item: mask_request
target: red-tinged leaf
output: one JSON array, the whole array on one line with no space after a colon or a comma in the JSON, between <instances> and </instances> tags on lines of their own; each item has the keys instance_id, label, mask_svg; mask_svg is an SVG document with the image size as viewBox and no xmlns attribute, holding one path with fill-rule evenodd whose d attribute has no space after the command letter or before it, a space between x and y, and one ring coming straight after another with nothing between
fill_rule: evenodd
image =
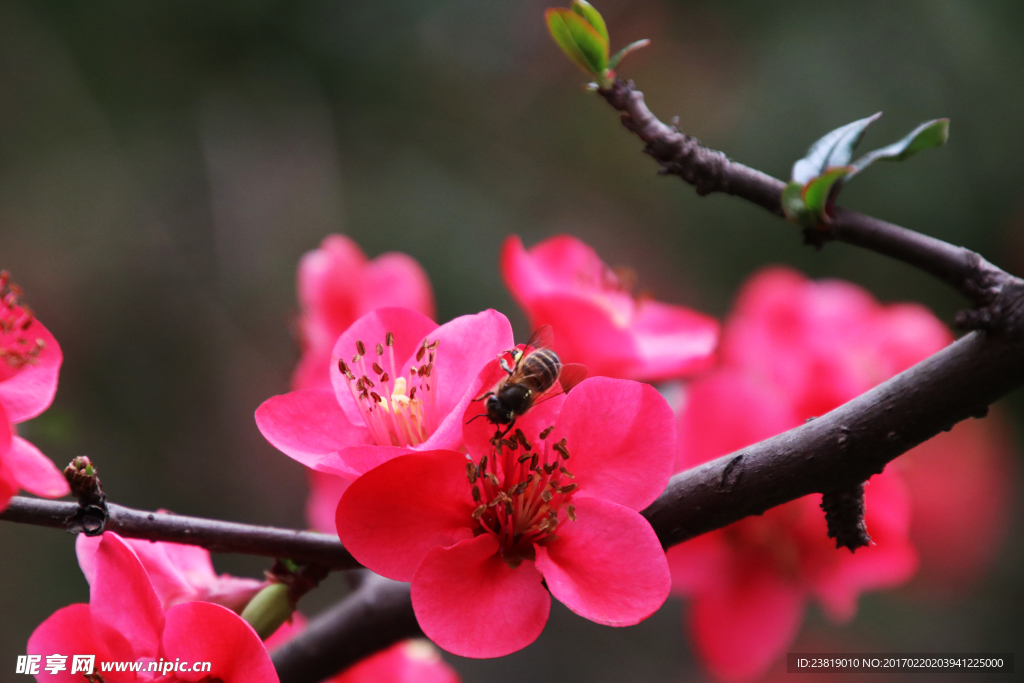
<instances>
[{"instance_id":1,"label":"red-tinged leaf","mask_svg":"<svg viewBox=\"0 0 1024 683\"><path fill-rule=\"evenodd\" d=\"M806 228L814 228L818 222L817 216L808 210L803 198L804 185L794 181L787 184L782 193L781 205L786 216L793 223Z\"/></svg>"},{"instance_id":2,"label":"red-tinged leaf","mask_svg":"<svg viewBox=\"0 0 1024 683\"><path fill-rule=\"evenodd\" d=\"M631 43L616 53L609 61L608 69L616 69L623 59L630 54L643 48L649 46L651 41L648 39L642 39Z\"/></svg>"},{"instance_id":3,"label":"red-tinged leaf","mask_svg":"<svg viewBox=\"0 0 1024 683\"><path fill-rule=\"evenodd\" d=\"M582 17L571 10L562 8L551 8L546 11L545 16L551 35L567 56L582 69L591 75L598 76L607 68L608 52L608 44L596 30Z\"/></svg>"},{"instance_id":4,"label":"red-tinged leaf","mask_svg":"<svg viewBox=\"0 0 1024 683\"><path fill-rule=\"evenodd\" d=\"M590 4L584 0L573 0L572 9L575 13L584 18L597 32L603 39L606 46L610 44L610 39L605 22L601 14Z\"/></svg>"},{"instance_id":5,"label":"red-tinged leaf","mask_svg":"<svg viewBox=\"0 0 1024 683\"><path fill-rule=\"evenodd\" d=\"M874 150L866 154L853 163L854 170L850 176L860 172L875 161L902 161L923 150L943 146L948 138L949 118L943 118L921 124L902 139L885 147Z\"/></svg>"},{"instance_id":6,"label":"red-tinged leaf","mask_svg":"<svg viewBox=\"0 0 1024 683\"><path fill-rule=\"evenodd\" d=\"M844 180L853 170L853 166L842 166L827 169L825 173L814 179L803 188L803 200L807 208L819 221L823 221L827 218L826 209L834 200L833 189L838 190L841 185L836 185Z\"/></svg>"},{"instance_id":7,"label":"red-tinged leaf","mask_svg":"<svg viewBox=\"0 0 1024 683\"><path fill-rule=\"evenodd\" d=\"M826 172L829 168L849 165L853 150L859 142L867 127L881 116L880 112L831 131L813 144L804 158L794 163L791 179L805 185Z\"/></svg>"}]
</instances>

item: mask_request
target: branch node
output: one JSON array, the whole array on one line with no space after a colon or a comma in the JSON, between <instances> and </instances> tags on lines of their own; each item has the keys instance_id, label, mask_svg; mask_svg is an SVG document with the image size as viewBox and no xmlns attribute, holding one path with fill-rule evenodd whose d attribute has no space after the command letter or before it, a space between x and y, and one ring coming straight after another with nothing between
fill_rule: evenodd
<instances>
[{"instance_id":1,"label":"branch node","mask_svg":"<svg viewBox=\"0 0 1024 683\"><path fill-rule=\"evenodd\" d=\"M78 507L73 514L67 517L64 522L66 530L74 534L83 533L88 536L97 536L103 534L109 515L105 493L103 492L101 482L95 467L87 456L78 456L64 469L64 475L69 484L72 494L78 499Z\"/></svg>"},{"instance_id":2,"label":"branch node","mask_svg":"<svg viewBox=\"0 0 1024 683\"><path fill-rule=\"evenodd\" d=\"M852 552L861 547L865 547L871 544L871 539L867 532L865 520L864 482L845 489L841 489L823 493L821 507L825 513L828 530L828 537L836 539L836 548L846 547Z\"/></svg>"}]
</instances>

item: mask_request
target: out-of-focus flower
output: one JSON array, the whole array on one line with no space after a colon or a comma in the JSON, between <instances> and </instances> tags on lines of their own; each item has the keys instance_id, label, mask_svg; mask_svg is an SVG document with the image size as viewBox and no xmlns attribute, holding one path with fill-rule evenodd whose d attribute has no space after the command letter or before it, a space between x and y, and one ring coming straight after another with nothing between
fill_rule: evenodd
<instances>
[{"instance_id":1,"label":"out-of-focus flower","mask_svg":"<svg viewBox=\"0 0 1024 683\"><path fill-rule=\"evenodd\" d=\"M298 268L298 293L301 310L297 325L303 352L293 377L292 389L330 389L331 352L339 336L357 319L379 307L404 307L417 311L432 319L435 314L434 300L429 280L420 265L405 253L387 253L369 261L357 244L348 237L334 234L326 237L319 248L305 254ZM349 479L309 469L310 492L306 509L308 522L317 530L334 533L334 512L341 494Z\"/></svg>"},{"instance_id":2,"label":"out-of-focus flower","mask_svg":"<svg viewBox=\"0 0 1024 683\"><path fill-rule=\"evenodd\" d=\"M398 643L364 659L329 679L323 683L459 683L460 678L454 670L446 664L435 647L425 639L410 639ZM306 620L301 614L295 613L292 623L283 625L276 633L265 641L265 646L271 652L303 631L306 626Z\"/></svg>"},{"instance_id":3,"label":"out-of-focus flower","mask_svg":"<svg viewBox=\"0 0 1024 683\"><path fill-rule=\"evenodd\" d=\"M247 578L235 577L227 574L217 575L213 567L209 551L197 546L137 539L121 539L140 561L164 609L186 602L201 601L219 604L237 613L241 613L251 598L269 582ZM92 585L97 571L97 555L103 536L91 537L81 534L76 538L76 549L79 565L88 582Z\"/></svg>"},{"instance_id":4,"label":"out-of-focus flower","mask_svg":"<svg viewBox=\"0 0 1024 683\"><path fill-rule=\"evenodd\" d=\"M144 670L152 662L160 666L162 675L128 672L102 672L102 678L108 683L132 683L155 680L166 683L218 680L228 683L275 683L279 680L265 648L253 629L239 616L227 608L207 602L186 602L165 610L145 568L131 548L116 534L106 533L95 552L89 604L75 604L58 610L35 630L28 641L27 653L45 656L57 653L96 654L94 671L99 673L103 662L141 662ZM40 673L36 680L60 683L81 683L82 673L72 674L70 661L66 669L55 674ZM175 672L170 668L179 663L211 662L211 670L207 672Z\"/></svg>"},{"instance_id":5,"label":"out-of-focus flower","mask_svg":"<svg viewBox=\"0 0 1024 683\"><path fill-rule=\"evenodd\" d=\"M974 559L959 563L965 552L990 557L1004 499L982 500L985 493L995 491L991 452L997 449L988 422L959 425L950 435L928 442L868 482L865 495L867 528L875 544L852 553L836 549L827 535L818 495L805 497L670 549L668 554L676 592L692 597L690 621L697 651L713 674L724 680L750 680L761 674L793 642L809 598L818 599L827 615L839 622L853 617L860 592L904 584L915 572L918 558L912 540L942 537L946 565L976 566ZM723 335L720 368L690 385L680 419L679 470L692 467L789 429L829 411L941 349L953 339L947 329L923 307L909 304L881 305L859 287L839 281L812 282L790 270L773 267L754 277L744 288ZM914 502L899 473L905 468L936 491L955 490L979 509L957 519L945 534L943 520L964 511L957 505L941 514L933 514L942 503L927 495ZM982 467L943 468L944 459L973 460Z\"/></svg>"},{"instance_id":6,"label":"out-of-focus flower","mask_svg":"<svg viewBox=\"0 0 1024 683\"><path fill-rule=\"evenodd\" d=\"M690 597L690 629L698 655L713 675L724 681L752 680L761 675L795 638L809 599L816 598L833 621L848 621L856 611L856 598L861 592L898 585L910 578L918 562L909 538L910 504L899 476L889 471L872 478L866 487L866 524L875 544L852 553L838 549L828 537L819 495L810 495L671 548L668 553L675 592ZM691 385L680 421L680 469L688 468L802 424L788 394L776 387L734 369L723 369Z\"/></svg>"},{"instance_id":7,"label":"out-of-focus flower","mask_svg":"<svg viewBox=\"0 0 1024 683\"><path fill-rule=\"evenodd\" d=\"M478 373L489 361L514 345L510 324L504 316L493 310L457 318L439 327L424 315L408 309L381 308L358 319L337 341L332 356L332 389L303 389L267 400L256 412L256 423L265 437L281 451L312 469L353 479L386 460L413 450L456 449L462 445L462 416L478 388Z\"/></svg>"},{"instance_id":8,"label":"out-of-focus flower","mask_svg":"<svg viewBox=\"0 0 1024 683\"><path fill-rule=\"evenodd\" d=\"M412 582L412 603L423 632L442 648L466 657L495 657L512 653L535 641L547 620L552 594L579 615L603 624L622 626L637 623L653 613L667 597L670 584L667 562L655 533L639 513L663 491L672 470L676 437L671 409L651 386L623 380L592 378L580 383L568 396L559 395L538 404L517 421L515 432L495 446L477 430L466 429L468 455L447 449L405 454L379 466L357 479L341 498L337 518L339 537L354 556L374 571L393 579ZM496 359L480 375L486 377L499 370Z\"/></svg>"},{"instance_id":9,"label":"out-of-focus flower","mask_svg":"<svg viewBox=\"0 0 1024 683\"><path fill-rule=\"evenodd\" d=\"M56 466L32 444L17 435L14 425L38 416L51 404L56 391L62 358L60 347L50 333L35 317L31 311L19 303L21 290L9 280L7 271L0 273L0 510L4 509L13 495L23 489L40 496L52 498L64 496L69 492L68 484Z\"/></svg>"},{"instance_id":10,"label":"out-of-focus flower","mask_svg":"<svg viewBox=\"0 0 1024 683\"><path fill-rule=\"evenodd\" d=\"M357 244L346 236L335 234L326 237L318 249L306 253L301 260L298 271L298 293L301 309L298 324L303 354L293 378L293 389L330 388L331 352L339 336L354 322L365 314L382 307L402 307L417 311L430 318L434 318L435 310L432 289L427 275L414 259L404 253L390 252L369 261Z\"/></svg>"},{"instance_id":11,"label":"out-of-focus flower","mask_svg":"<svg viewBox=\"0 0 1024 683\"><path fill-rule=\"evenodd\" d=\"M921 557L921 568L912 585L928 593L952 593L966 591L991 565L1008 531L1016 469L1007 428L999 414L993 414L983 421L969 420L957 424L950 432L941 434L922 444L895 462L909 489L912 503L911 538Z\"/></svg>"},{"instance_id":12,"label":"out-of-focus flower","mask_svg":"<svg viewBox=\"0 0 1024 683\"><path fill-rule=\"evenodd\" d=\"M591 376L604 376L645 381L657 381L684 376L711 366L718 337L718 324L714 319L684 307L662 303L643 296L634 296L629 275L611 270L590 247L573 237L563 235L550 238L526 250L518 236L508 237L501 252L501 269L506 285L534 328L549 324L554 332L554 348L564 361L585 364Z\"/></svg>"}]
</instances>

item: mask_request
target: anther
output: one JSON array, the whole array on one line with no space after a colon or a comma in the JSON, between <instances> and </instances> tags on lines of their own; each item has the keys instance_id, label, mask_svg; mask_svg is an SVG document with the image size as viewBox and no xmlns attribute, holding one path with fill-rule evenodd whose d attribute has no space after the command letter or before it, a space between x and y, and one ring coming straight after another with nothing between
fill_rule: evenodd
<instances>
[{"instance_id":1,"label":"anther","mask_svg":"<svg viewBox=\"0 0 1024 683\"><path fill-rule=\"evenodd\" d=\"M549 475L553 473L557 467L557 463L554 462L550 463L546 463L543 467L544 472Z\"/></svg>"},{"instance_id":2,"label":"anther","mask_svg":"<svg viewBox=\"0 0 1024 683\"><path fill-rule=\"evenodd\" d=\"M577 488L577 484L572 483L565 486L559 487L553 487L555 491L562 494L566 494L571 492Z\"/></svg>"},{"instance_id":3,"label":"anther","mask_svg":"<svg viewBox=\"0 0 1024 683\"><path fill-rule=\"evenodd\" d=\"M338 361L338 368L340 373L347 376L349 373L348 367L344 360L339 358Z\"/></svg>"},{"instance_id":4,"label":"anther","mask_svg":"<svg viewBox=\"0 0 1024 683\"><path fill-rule=\"evenodd\" d=\"M439 346L439 340L435 340L426 347L430 350L436 350Z\"/></svg>"},{"instance_id":5,"label":"anther","mask_svg":"<svg viewBox=\"0 0 1024 683\"><path fill-rule=\"evenodd\" d=\"M566 446L566 439L564 438L557 443L553 444L552 448L558 452L563 459L568 460L570 456L570 454Z\"/></svg>"},{"instance_id":6,"label":"anther","mask_svg":"<svg viewBox=\"0 0 1024 683\"><path fill-rule=\"evenodd\" d=\"M394 336L392 332L388 331L385 336L385 344L389 347L394 345Z\"/></svg>"},{"instance_id":7,"label":"anther","mask_svg":"<svg viewBox=\"0 0 1024 683\"><path fill-rule=\"evenodd\" d=\"M473 519L479 519L486 512L487 506L485 505L481 505L476 508L472 514Z\"/></svg>"},{"instance_id":8,"label":"anther","mask_svg":"<svg viewBox=\"0 0 1024 683\"><path fill-rule=\"evenodd\" d=\"M360 356L365 355L366 351L365 346L363 342L357 339L356 345L357 351Z\"/></svg>"},{"instance_id":9,"label":"anther","mask_svg":"<svg viewBox=\"0 0 1024 683\"><path fill-rule=\"evenodd\" d=\"M381 343L377 343L376 348L376 352L378 356L384 355L383 354L383 347Z\"/></svg>"},{"instance_id":10,"label":"anther","mask_svg":"<svg viewBox=\"0 0 1024 683\"><path fill-rule=\"evenodd\" d=\"M467 476L470 484L474 484L477 479L477 469L474 463L469 462L466 464Z\"/></svg>"},{"instance_id":11,"label":"anther","mask_svg":"<svg viewBox=\"0 0 1024 683\"><path fill-rule=\"evenodd\" d=\"M506 514L511 517L513 513L513 507L511 502L507 501L504 503Z\"/></svg>"},{"instance_id":12,"label":"anther","mask_svg":"<svg viewBox=\"0 0 1024 683\"><path fill-rule=\"evenodd\" d=\"M386 383L390 380L388 373L383 373L380 378L379 378L382 383Z\"/></svg>"},{"instance_id":13,"label":"anther","mask_svg":"<svg viewBox=\"0 0 1024 683\"><path fill-rule=\"evenodd\" d=\"M531 481L521 481L517 486L512 489L511 494L514 496L522 494L528 487Z\"/></svg>"},{"instance_id":14,"label":"anther","mask_svg":"<svg viewBox=\"0 0 1024 683\"><path fill-rule=\"evenodd\" d=\"M494 473L487 473L486 476L487 480L494 486L496 487L500 485L500 483L497 477Z\"/></svg>"},{"instance_id":15,"label":"anther","mask_svg":"<svg viewBox=\"0 0 1024 683\"><path fill-rule=\"evenodd\" d=\"M538 454L534 453L532 457L530 463L529 469L535 471L538 469L539 458Z\"/></svg>"},{"instance_id":16,"label":"anther","mask_svg":"<svg viewBox=\"0 0 1024 683\"><path fill-rule=\"evenodd\" d=\"M488 460L488 456L484 455L481 459L479 466L479 470L482 472L486 472Z\"/></svg>"},{"instance_id":17,"label":"anther","mask_svg":"<svg viewBox=\"0 0 1024 683\"><path fill-rule=\"evenodd\" d=\"M474 485L472 488L472 496L475 502L480 502L481 498L481 494L480 490L478 486Z\"/></svg>"},{"instance_id":18,"label":"anther","mask_svg":"<svg viewBox=\"0 0 1024 683\"><path fill-rule=\"evenodd\" d=\"M374 402L379 403L381 402L381 396L375 392L370 391L370 396L373 398Z\"/></svg>"},{"instance_id":19,"label":"anther","mask_svg":"<svg viewBox=\"0 0 1024 683\"><path fill-rule=\"evenodd\" d=\"M546 503L550 502L553 496L550 490L544 490L541 495L542 500Z\"/></svg>"},{"instance_id":20,"label":"anther","mask_svg":"<svg viewBox=\"0 0 1024 683\"><path fill-rule=\"evenodd\" d=\"M571 504L567 506L567 514L570 520L576 521L576 514L574 505Z\"/></svg>"},{"instance_id":21,"label":"anther","mask_svg":"<svg viewBox=\"0 0 1024 683\"><path fill-rule=\"evenodd\" d=\"M573 474L563 466L559 467L559 471L566 476L573 479L575 478Z\"/></svg>"},{"instance_id":22,"label":"anther","mask_svg":"<svg viewBox=\"0 0 1024 683\"><path fill-rule=\"evenodd\" d=\"M542 431L539 436L543 440L547 438L554 429L554 425L552 425Z\"/></svg>"},{"instance_id":23,"label":"anther","mask_svg":"<svg viewBox=\"0 0 1024 683\"><path fill-rule=\"evenodd\" d=\"M416 354L416 361L421 362L426 351L426 345L422 345L418 350Z\"/></svg>"},{"instance_id":24,"label":"anther","mask_svg":"<svg viewBox=\"0 0 1024 683\"><path fill-rule=\"evenodd\" d=\"M382 375L384 371L383 370L377 362L373 362L372 366L371 366L374 372L379 375Z\"/></svg>"},{"instance_id":25,"label":"anther","mask_svg":"<svg viewBox=\"0 0 1024 683\"><path fill-rule=\"evenodd\" d=\"M525 453L518 458L518 463L521 464L528 460L531 460L534 456L535 458L534 454L529 453Z\"/></svg>"}]
</instances>

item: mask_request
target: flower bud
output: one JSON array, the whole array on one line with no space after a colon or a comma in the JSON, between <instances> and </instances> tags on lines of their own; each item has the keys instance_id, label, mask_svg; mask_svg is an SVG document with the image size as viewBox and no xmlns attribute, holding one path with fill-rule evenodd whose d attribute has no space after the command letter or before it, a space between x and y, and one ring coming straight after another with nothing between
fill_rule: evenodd
<instances>
[{"instance_id":1,"label":"flower bud","mask_svg":"<svg viewBox=\"0 0 1024 683\"><path fill-rule=\"evenodd\" d=\"M283 624L291 618L294 608L288 586L282 583L272 583L255 595L242 612L241 617L251 625L263 641L270 636Z\"/></svg>"}]
</instances>

